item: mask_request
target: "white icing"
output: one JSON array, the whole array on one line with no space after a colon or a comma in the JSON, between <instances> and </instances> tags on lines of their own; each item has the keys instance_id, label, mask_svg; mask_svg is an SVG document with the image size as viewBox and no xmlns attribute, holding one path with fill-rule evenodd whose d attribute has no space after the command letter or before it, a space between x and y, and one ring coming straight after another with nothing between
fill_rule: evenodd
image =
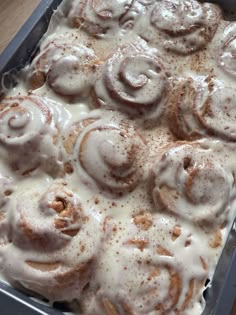
<instances>
[{"instance_id":1,"label":"white icing","mask_svg":"<svg viewBox=\"0 0 236 315\"><path fill-rule=\"evenodd\" d=\"M219 60L220 65L222 68L224 70L234 78L236 78L236 34L235 36L236 30L236 23L232 23L224 30L222 42L223 43L221 48Z\"/></svg>"},{"instance_id":2,"label":"white icing","mask_svg":"<svg viewBox=\"0 0 236 315\"><path fill-rule=\"evenodd\" d=\"M164 109L166 92L169 86L168 79L165 68L162 63L162 61L157 55L157 51L153 50L153 51L148 50L145 43L134 43L118 48L116 52L107 60L102 70L101 76L96 83L95 88L99 103L103 106L120 109L134 115L142 115L146 119L154 119L159 118Z\"/></svg>"},{"instance_id":3,"label":"white icing","mask_svg":"<svg viewBox=\"0 0 236 315\"><path fill-rule=\"evenodd\" d=\"M153 170L154 178L153 197L158 210L168 210L175 213L178 216L182 216L193 221L200 221L223 222L231 205L232 196L235 197L234 184L234 178L232 173L228 174L217 160L214 152L208 149L202 148L200 143L194 143L193 145L189 144L178 145L166 151L160 161L159 160Z\"/></svg>"},{"instance_id":4,"label":"white icing","mask_svg":"<svg viewBox=\"0 0 236 315\"><path fill-rule=\"evenodd\" d=\"M126 314L124 305L132 310L132 314L161 314L165 311L169 314L175 314L172 308L180 310L185 300L189 284L190 279L194 279L196 287L193 289L197 291L197 282L201 282L205 278L207 273L204 269L201 263L201 257L207 263L209 253L204 250L200 238L191 237L191 233L185 225L181 226L181 235L175 240L171 239L172 230L175 224L174 220L163 215L162 217L158 216L153 216L152 221L152 226L145 230L141 229L135 225L133 220L128 220L124 218L118 221L108 223L112 231L109 238L103 248L104 253L98 263L96 276L91 283L91 289L97 289L97 293L96 298L89 299L89 292L85 293L83 304L88 314L104 314L104 309L101 302L103 299L107 299L114 304L118 314ZM167 252L157 254L160 244ZM191 244L186 247L186 242L191 240ZM192 268L187 268L189 263ZM197 296L201 295L198 291ZM178 247L178 251L174 250ZM171 297L169 289L172 293Z\"/></svg>"},{"instance_id":5,"label":"white icing","mask_svg":"<svg viewBox=\"0 0 236 315\"><path fill-rule=\"evenodd\" d=\"M82 97L86 97L91 89L93 81L95 80L95 74L98 61L92 49L90 49L82 45L75 44L75 38L60 38L53 40L46 45L41 52L35 59L32 64L33 76L39 72L44 73L47 77L47 81L51 88L57 93L68 96L79 95Z\"/></svg>"},{"instance_id":6,"label":"white icing","mask_svg":"<svg viewBox=\"0 0 236 315\"><path fill-rule=\"evenodd\" d=\"M236 98L235 89L220 81L212 80L214 79L208 77L206 78L189 78L183 82L177 83L171 99L172 106L170 110L170 118L175 120L171 127L175 134L182 139L193 139L208 135L211 137L217 137L221 139L225 139L231 141L235 141L235 133L236 131L234 122L236 115L235 110Z\"/></svg>"},{"instance_id":7,"label":"white icing","mask_svg":"<svg viewBox=\"0 0 236 315\"><path fill-rule=\"evenodd\" d=\"M15 99L2 99L0 106L0 260L1 276L13 284L17 282L53 301L57 300L70 301L76 298L83 306L83 315L160 315L165 311L166 315L200 315L204 307L202 294L205 280L212 277L236 212L235 189L235 130L234 126L235 84L234 80L235 24L223 21L218 6L193 0L178 1L132 0L103 1L97 0L65 0L54 15L47 32L40 43L40 52L23 72L18 84L5 95ZM164 184L169 189L167 204L163 207L158 197ZM61 207L62 198L72 211L58 213L53 205ZM43 75L32 93L32 79L37 71ZM179 98L180 85L187 80L189 89ZM204 137L197 143L178 143L175 139L190 140ZM191 157L192 165L183 160L186 154ZM175 130L176 124L183 129L181 134ZM204 108L206 102L209 107L208 116ZM178 111L172 104L177 101ZM9 107L17 102L19 107ZM175 199L175 192L181 194ZM97 111L93 107L103 107Z\"/></svg>"},{"instance_id":8,"label":"white icing","mask_svg":"<svg viewBox=\"0 0 236 315\"><path fill-rule=\"evenodd\" d=\"M167 34L164 44L165 48L181 54L187 54L202 48L207 45L208 41L212 39L217 28L220 12L214 5L208 4L201 4L194 0L164 0L157 4L151 14L151 23L159 30Z\"/></svg>"},{"instance_id":9,"label":"white icing","mask_svg":"<svg viewBox=\"0 0 236 315\"><path fill-rule=\"evenodd\" d=\"M128 121L119 121L118 117L114 119L112 114L109 120L109 114L107 118L96 121L83 130L75 145L74 154L78 174L81 179L84 173L85 173L95 180L96 183L112 192L120 193L124 192L128 192L134 189L142 179L143 175L143 154L147 149L143 140L130 125Z\"/></svg>"},{"instance_id":10,"label":"white icing","mask_svg":"<svg viewBox=\"0 0 236 315\"><path fill-rule=\"evenodd\" d=\"M126 13L133 0L107 0L103 1L99 0L83 0L78 2L73 0L72 8L69 17L75 24L84 29L89 33L94 36L104 36L109 29L113 27L115 23L117 23L120 17Z\"/></svg>"},{"instance_id":11,"label":"white icing","mask_svg":"<svg viewBox=\"0 0 236 315\"><path fill-rule=\"evenodd\" d=\"M46 181L38 180L32 183L36 186L32 191L29 186L29 182L24 185L26 192L17 192L15 198L11 200L10 211L7 215L8 223L10 225L8 235L8 243L0 249L0 254L3 258L4 262L2 266L5 277L9 280L13 279L18 281L23 284L26 288L33 289L51 300L60 299L70 301L77 297L90 278L93 266L93 262L96 257L101 241L102 232L100 222L93 214L93 210L88 208L84 209L80 202L79 197L72 191L66 187L67 183L63 181L53 183L52 180ZM66 213L61 209L62 205L58 205L58 199L64 202ZM26 262L40 263L35 267ZM18 261L18 267L14 268L14 261ZM96 232L96 239L91 235Z\"/></svg>"}]
</instances>

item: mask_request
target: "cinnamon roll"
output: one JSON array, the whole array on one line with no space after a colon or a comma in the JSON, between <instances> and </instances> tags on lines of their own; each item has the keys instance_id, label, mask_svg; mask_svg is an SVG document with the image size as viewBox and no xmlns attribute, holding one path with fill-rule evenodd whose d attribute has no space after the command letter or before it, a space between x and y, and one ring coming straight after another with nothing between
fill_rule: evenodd
<instances>
[{"instance_id":1,"label":"cinnamon roll","mask_svg":"<svg viewBox=\"0 0 236 315\"><path fill-rule=\"evenodd\" d=\"M142 179L143 169L143 160L145 157L145 149L146 145L144 140L133 127L126 122L118 119L98 119L94 120L92 116L84 120L75 124L70 132L64 145L68 153L71 153L73 147L73 155L76 162L76 168L80 178L83 178L86 183L93 181L99 187L104 189L112 193L122 193L132 191L139 183Z\"/></svg>"},{"instance_id":2,"label":"cinnamon roll","mask_svg":"<svg viewBox=\"0 0 236 315\"><path fill-rule=\"evenodd\" d=\"M39 165L51 167L52 169L56 169L59 162L56 160L59 154L58 148L56 147L58 134L58 122L60 119L60 115L64 114L63 110L60 111L60 106L48 99L41 97L31 95L33 96L23 96L6 98L1 101L0 106L0 147L5 153L5 157L6 163L10 163L11 167L14 171L19 171L22 175L26 175L36 169Z\"/></svg>"},{"instance_id":3,"label":"cinnamon roll","mask_svg":"<svg viewBox=\"0 0 236 315\"><path fill-rule=\"evenodd\" d=\"M201 248L202 244L195 236L190 236L189 231L181 226L179 236L174 240L171 239L171 232L173 228L171 220L154 217L152 226L147 229L141 230L127 219L128 222L121 221L116 223L111 237L104 247L104 251L98 263L98 269L95 277L91 282L89 287L94 289L94 293L86 303L87 294L86 292L82 303L85 313L90 315L94 314L99 315L119 315L123 314L132 315L139 315L154 314L158 315L167 314L172 314L179 315L191 309L192 303L197 300L203 287L208 268L207 263L207 259L201 250L196 253L196 248ZM185 263L189 260L188 254L194 262L191 272L187 272L182 262L184 257L186 258Z\"/></svg>"},{"instance_id":4,"label":"cinnamon roll","mask_svg":"<svg viewBox=\"0 0 236 315\"><path fill-rule=\"evenodd\" d=\"M206 80L188 78L188 79L178 82L169 100L171 107L169 117L170 129L181 139L187 139L192 140L206 136L213 136L225 140L232 141L236 141L236 130L234 122L235 115L236 93L235 89L223 85L221 82L207 78Z\"/></svg>"},{"instance_id":5,"label":"cinnamon roll","mask_svg":"<svg viewBox=\"0 0 236 315\"><path fill-rule=\"evenodd\" d=\"M225 20L219 7L210 0L62 0L29 64L16 75L3 74L2 87L0 94L0 278L44 301L57 302L82 315L201 315L204 307L204 292L208 287L226 240L236 213L236 89L234 84L236 76L236 22Z\"/></svg>"},{"instance_id":6,"label":"cinnamon roll","mask_svg":"<svg viewBox=\"0 0 236 315\"><path fill-rule=\"evenodd\" d=\"M222 69L233 78L236 78L236 23L231 23L230 25L225 28L223 35L223 44L220 50L219 63Z\"/></svg>"},{"instance_id":7,"label":"cinnamon roll","mask_svg":"<svg viewBox=\"0 0 236 315\"><path fill-rule=\"evenodd\" d=\"M209 3L200 3L194 0L163 0L156 5L151 14L151 22L154 27L164 35L164 47L168 50L179 54L186 55L204 48L212 39L220 22L221 14L219 7Z\"/></svg>"},{"instance_id":8,"label":"cinnamon roll","mask_svg":"<svg viewBox=\"0 0 236 315\"><path fill-rule=\"evenodd\" d=\"M171 131L180 139L185 139L192 140L200 138L204 136L206 132L198 119L196 112L197 107L206 101L209 93L208 84L204 80L200 79L187 78L176 83L174 88L169 99L170 108L168 120Z\"/></svg>"},{"instance_id":9,"label":"cinnamon roll","mask_svg":"<svg viewBox=\"0 0 236 315\"><path fill-rule=\"evenodd\" d=\"M82 0L80 1L74 1L70 12L69 17L74 27L81 28L91 35L97 37L104 37L110 30L114 29L117 24L118 27L119 20L129 9L133 1L134 0Z\"/></svg>"},{"instance_id":10,"label":"cinnamon roll","mask_svg":"<svg viewBox=\"0 0 236 315\"><path fill-rule=\"evenodd\" d=\"M236 141L236 128L235 124L236 110L236 92L235 88L224 86L216 82L215 85L210 87L210 92L206 100L196 109L196 113L197 117L201 124L207 131L209 135L213 135L224 140L232 141Z\"/></svg>"},{"instance_id":11,"label":"cinnamon roll","mask_svg":"<svg viewBox=\"0 0 236 315\"><path fill-rule=\"evenodd\" d=\"M75 96L86 97L91 90L95 77L95 73L99 64L99 60L94 53L92 49L74 42L67 41L60 38L56 38L47 44L33 61L31 66L32 70L30 81L31 87L34 89L41 87L46 81L53 90L60 95L69 96Z\"/></svg>"},{"instance_id":12,"label":"cinnamon roll","mask_svg":"<svg viewBox=\"0 0 236 315\"><path fill-rule=\"evenodd\" d=\"M65 245L72 237L76 236L87 219L84 214L78 196L68 189L66 182L58 181L51 186L40 198L38 191L33 191L30 197L22 196L17 201L17 213L13 213L17 216L13 220L16 225L14 228L15 233L13 241L19 246L24 247L30 247L31 245L35 248L46 251L47 249L51 251Z\"/></svg>"},{"instance_id":13,"label":"cinnamon roll","mask_svg":"<svg viewBox=\"0 0 236 315\"><path fill-rule=\"evenodd\" d=\"M91 124L97 121L98 118L96 117L90 117L92 118L87 118L83 120L79 121L72 125L67 136L65 142L64 140L64 145L65 149L68 154L72 154L76 143L77 139L85 128Z\"/></svg>"},{"instance_id":14,"label":"cinnamon roll","mask_svg":"<svg viewBox=\"0 0 236 315\"><path fill-rule=\"evenodd\" d=\"M165 107L166 97L169 85L168 76L164 65L160 57L157 56L155 50L148 49L147 45L146 46L143 42L139 43L128 44L120 47L108 58L103 67L100 78L98 80L95 85L95 91L99 104L106 107L119 110L134 116L140 116L145 120L156 119L160 117Z\"/></svg>"},{"instance_id":15,"label":"cinnamon roll","mask_svg":"<svg viewBox=\"0 0 236 315\"><path fill-rule=\"evenodd\" d=\"M233 173L226 169L216 157L214 151L197 143L181 143L174 145L169 148L167 147L166 151L153 167L152 172L152 196L157 210L170 212L180 217L196 222L212 222L212 224L218 224L224 222L226 216L230 209L234 180Z\"/></svg>"},{"instance_id":16,"label":"cinnamon roll","mask_svg":"<svg viewBox=\"0 0 236 315\"><path fill-rule=\"evenodd\" d=\"M66 181L58 180L46 189L38 185L29 191L24 192L19 194L16 199L11 205L11 209L9 217L9 222L12 227L10 235L12 243L5 247L0 253L5 261L3 272L4 276L11 282L16 282L33 291L52 300L65 300L70 301L79 296L82 289L89 281L100 244L102 231L99 222L90 210L84 209L81 204L79 197L67 187ZM17 254L17 259L13 256ZM93 235L96 234L96 240Z\"/></svg>"},{"instance_id":17,"label":"cinnamon roll","mask_svg":"<svg viewBox=\"0 0 236 315\"><path fill-rule=\"evenodd\" d=\"M135 26L140 17L146 14L150 7L156 1L154 0L134 0L130 8L120 19L119 24L122 30L127 32L128 31L132 30Z\"/></svg>"}]
</instances>

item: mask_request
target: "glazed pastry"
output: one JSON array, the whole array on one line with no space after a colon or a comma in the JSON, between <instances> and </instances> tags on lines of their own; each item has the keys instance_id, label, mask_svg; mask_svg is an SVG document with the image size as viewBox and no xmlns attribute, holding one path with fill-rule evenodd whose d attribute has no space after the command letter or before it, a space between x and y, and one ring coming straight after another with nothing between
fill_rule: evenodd
<instances>
[{"instance_id":1,"label":"glazed pastry","mask_svg":"<svg viewBox=\"0 0 236 315\"><path fill-rule=\"evenodd\" d=\"M235 36L236 30L236 23L231 23L230 25L225 28L223 35L223 44L220 51L219 63L222 69L229 75L233 78L235 79L236 77L236 34Z\"/></svg>"},{"instance_id":2,"label":"glazed pastry","mask_svg":"<svg viewBox=\"0 0 236 315\"><path fill-rule=\"evenodd\" d=\"M147 220L145 227L135 224L136 216L135 214L132 220L120 221L113 224L111 237L105 245L103 255L98 263L96 276L91 283L90 288L97 291L96 296L89 299L89 289L85 294L83 301L84 310L86 314L107 315L119 315L123 314L134 315L140 315L153 314L157 315L168 314L182 314L188 310L191 311L193 301L193 297L197 299L202 289L208 268L207 263L207 252L205 257L203 252L199 251L202 245L197 240L188 230L183 227L173 225L173 221L166 219L160 219L150 214L142 218L143 223ZM182 263L187 264L188 259L195 262L191 271L183 273L185 267ZM163 243L158 242L161 237ZM140 220L140 214L136 214L139 218Z\"/></svg>"},{"instance_id":3,"label":"glazed pastry","mask_svg":"<svg viewBox=\"0 0 236 315\"><path fill-rule=\"evenodd\" d=\"M133 1L133 0L85 0L80 1L73 1L71 10L69 16L70 21L74 27L81 28L87 32L91 35L97 37L104 37L108 31L115 28L116 24L118 27L119 20L129 9Z\"/></svg>"},{"instance_id":4,"label":"glazed pastry","mask_svg":"<svg viewBox=\"0 0 236 315\"><path fill-rule=\"evenodd\" d=\"M207 83L203 80L195 80L192 78L187 78L189 79L182 80L176 84L172 92L171 96L169 100L170 107L169 116L170 128L176 136L180 139L187 139L192 140L203 137L206 133L195 114L195 110L198 106L199 102L203 103L207 99L208 95L208 87Z\"/></svg>"},{"instance_id":5,"label":"glazed pastry","mask_svg":"<svg viewBox=\"0 0 236 315\"><path fill-rule=\"evenodd\" d=\"M31 64L23 69L15 85L2 96L0 104L0 279L42 297L51 304L55 301L66 302L72 314L87 315L201 315L205 306L205 290L211 286L212 277L236 214L236 142L235 35L235 22L225 21L219 6L205 1L185 0L65 0L53 16L47 32L40 42L39 53L32 57Z\"/></svg>"},{"instance_id":6,"label":"glazed pastry","mask_svg":"<svg viewBox=\"0 0 236 315\"><path fill-rule=\"evenodd\" d=\"M17 205L18 208L17 219L14 219L16 225L14 229L16 231L14 237L13 242L19 246L28 247L31 245L37 249L46 250L47 247L52 250L59 248L67 243L70 239L72 237L76 236L87 219L83 213L79 198L71 191L67 189L66 184L67 183L61 182L56 183L41 196L39 200L38 200L33 197L38 195L34 192L32 195L32 199L27 202L30 204L26 204L25 198L18 200Z\"/></svg>"},{"instance_id":7,"label":"glazed pastry","mask_svg":"<svg viewBox=\"0 0 236 315\"><path fill-rule=\"evenodd\" d=\"M155 2L155 0L136 0L132 2L132 5L126 14L121 17L119 23L122 30L127 32L134 29L134 28L137 23L137 22L142 15L147 13L147 12L152 6Z\"/></svg>"},{"instance_id":8,"label":"glazed pastry","mask_svg":"<svg viewBox=\"0 0 236 315\"><path fill-rule=\"evenodd\" d=\"M194 0L163 0L155 6L151 14L151 22L154 27L165 35L164 45L165 49L183 55L187 55L205 47L212 39L216 31L220 21L221 13L218 7L209 3L204 3L202 4Z\"/></svg>"},{"instance_id":9,"label":"glazed pastry","mask_svg":"<svg viewBox=\"0 0 236 315\"><path fill-rule=\"evenodd\" d=\"M132 116L141 116L143 120L155 120L160 117L164 110L166 101L166 96L169 86L168 74L162 60L158 55L157 51L153 50L148 50L146 44L143 42L120 46L107 60L103 67L101 75L95 86L95 92L100 105L112 109L116 109L129 114Z\"/></svg>"},{"instance_id":10,"label":"glazed pastry","mask_svg":"<svg viewBox=\"0 0 236 315\"><path fill-rule=\"evenodd\" d=\"M111 115L110 119L99 119L94 115L73 125L64 144L68 153L73 153L77 171L80 178L85 178L85 182L91 181L100 187L112 193L127 193L133 190L139 183L142 179L143 171L142 161L145 148L145 141L135 130L129 123L115 118Z\"/></svg>"},{"instance_id":11,"label":"glazed pastry","mask_svg":"<svg viewBox=\"0 0 236 315\"><path fill-rule=\"evenodd\" d=\"M57 93L64 96L75 96L86 97L91 90L95 77L95 73L99 64L99 61L92 49L86 47L72 41L60 38L56 38L47 44L40 53L34 60L31 66L32 72L30 82L32 89L36 89L42 86L47 81L48 85Z\"/></svg>"},{"instance_id":12,"label":"glazed pastry","mask_svg":"<svg viewBox=\"0 0 236 315\"><path fill-rule=\"evenodd\" d=\"M9 280L18 282L26 288L34 291L51 300L74 300L88 282L92 272L94 261L97 255L101 238L101 231L99 223L93 215L91 211L83 209L78 195L69 189L65 181L57 181L47 188L39 185L29 191L18 195L15 201L11 203L11 210L8 216L8 220L10 227L9 237L12 242L1 249L4 253L5 265L4 272ZM96 230L96 239L91 236ZM17 265L13 264L16 260L14 255L17 255ZM75 248L76 243L81 245Z\"/></svg>"},{"instance_id":13,"label":"glazed pastry","mask_svg":"<svg viewBox=\"0 0 236 315\"><path fill-rule=\"evenodd\" d=\"M195 79L190 78L177 83L170 99L170 111L169 120L171 130L181 139L189 139L191 140L203 137L207 135L230 141L236 141L236 130L234 122L235 113L236 95L235 89L226 86L221 82L213 80L209 78L204 79Z\"/></svg>"},{"instance_id":14,"label":"glazed pastry","mask_svg":"<svg viewBox=\"0 0 236 315\"><path fill-rule=\"evenodd\" d=\"M217 83L212 89L206 101L197 110L197 116L199 120L205 129L208 130L209 134L212 134L224 140L235 141L236 139L236 130L234 122L235 116L236 93L235 89L230 87L226 87L220 84L217 87Z\"/></svg>"},{"instance_id":15,"label":"glazed pastry","mask_svg":"<svg viewBox=\"0 0 236 315\"><path fill-rule=\"evenodd\" d=\"M45 166L48 171L54 172L59 166L59 151L57 145L60 116L67 117L66 113L61 109L59 105L48 99L32 95L33 96L25 96L6 98L1 102L0 121L0 141L1 157L4 158L6 163L10 163L11 168L22 175L26 175L32 172L40 166L44 167Z\"/></svg>"},{"instance_id":16,"label":"glazed pastry","mask_svg":"<svg viewBox=\"0 0 236 315\"><path fill-rule=\"evenodd\" d=\"M168 211L176 215L195 222L200 222L223 223L230 209L233 194L234 176L232 172L226 170L219 160L217 160L216 155L211 149L204 146L204 143L180 143L166 148L165 152L157 163L153 166L152 175L152 195L157 211Z\"/></svg>"}]
</instances>

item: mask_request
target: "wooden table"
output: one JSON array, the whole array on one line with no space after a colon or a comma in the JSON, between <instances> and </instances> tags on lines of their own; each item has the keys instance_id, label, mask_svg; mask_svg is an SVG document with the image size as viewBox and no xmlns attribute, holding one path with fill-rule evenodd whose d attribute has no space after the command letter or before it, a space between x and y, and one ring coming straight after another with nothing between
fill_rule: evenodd
<instances>
[{"instance_id":1,"label":"wooden table","mask_svg":"<svg viewBox=\"0 0 236 315\"><path fill-rule=\"evenodd\" d=\"M39 4L40 0L0 0L0 54L4 50L11 40L27 19L32 13L35 8Z\"/></svg>"}]
</instances>

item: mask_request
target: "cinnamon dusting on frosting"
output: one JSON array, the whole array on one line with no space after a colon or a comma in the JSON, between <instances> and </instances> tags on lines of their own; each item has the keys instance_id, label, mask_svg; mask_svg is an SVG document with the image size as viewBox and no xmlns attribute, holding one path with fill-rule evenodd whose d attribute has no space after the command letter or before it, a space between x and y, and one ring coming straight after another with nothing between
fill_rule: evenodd
<instances>
[{"instance_id":1,"label":"cinnamon dusting on frosting","mask_svg":"<svg viewBox=\"0 0 236 315\"><path fill-rule=\"evenodd\" d=\"M236 213L235 158L236 57L235 22L224 21L219 7L211 3L193 0L77 0L65 1L53 17L48 31L41 41L39 53L26 68L17 85L8 91L0 104L0 255L2 277L14 285L16 283L47 298L50 302L79 300L83 315L200 315L204 307L203 293L206 279L211 278Z\"/></svg>"}]
</instances>

